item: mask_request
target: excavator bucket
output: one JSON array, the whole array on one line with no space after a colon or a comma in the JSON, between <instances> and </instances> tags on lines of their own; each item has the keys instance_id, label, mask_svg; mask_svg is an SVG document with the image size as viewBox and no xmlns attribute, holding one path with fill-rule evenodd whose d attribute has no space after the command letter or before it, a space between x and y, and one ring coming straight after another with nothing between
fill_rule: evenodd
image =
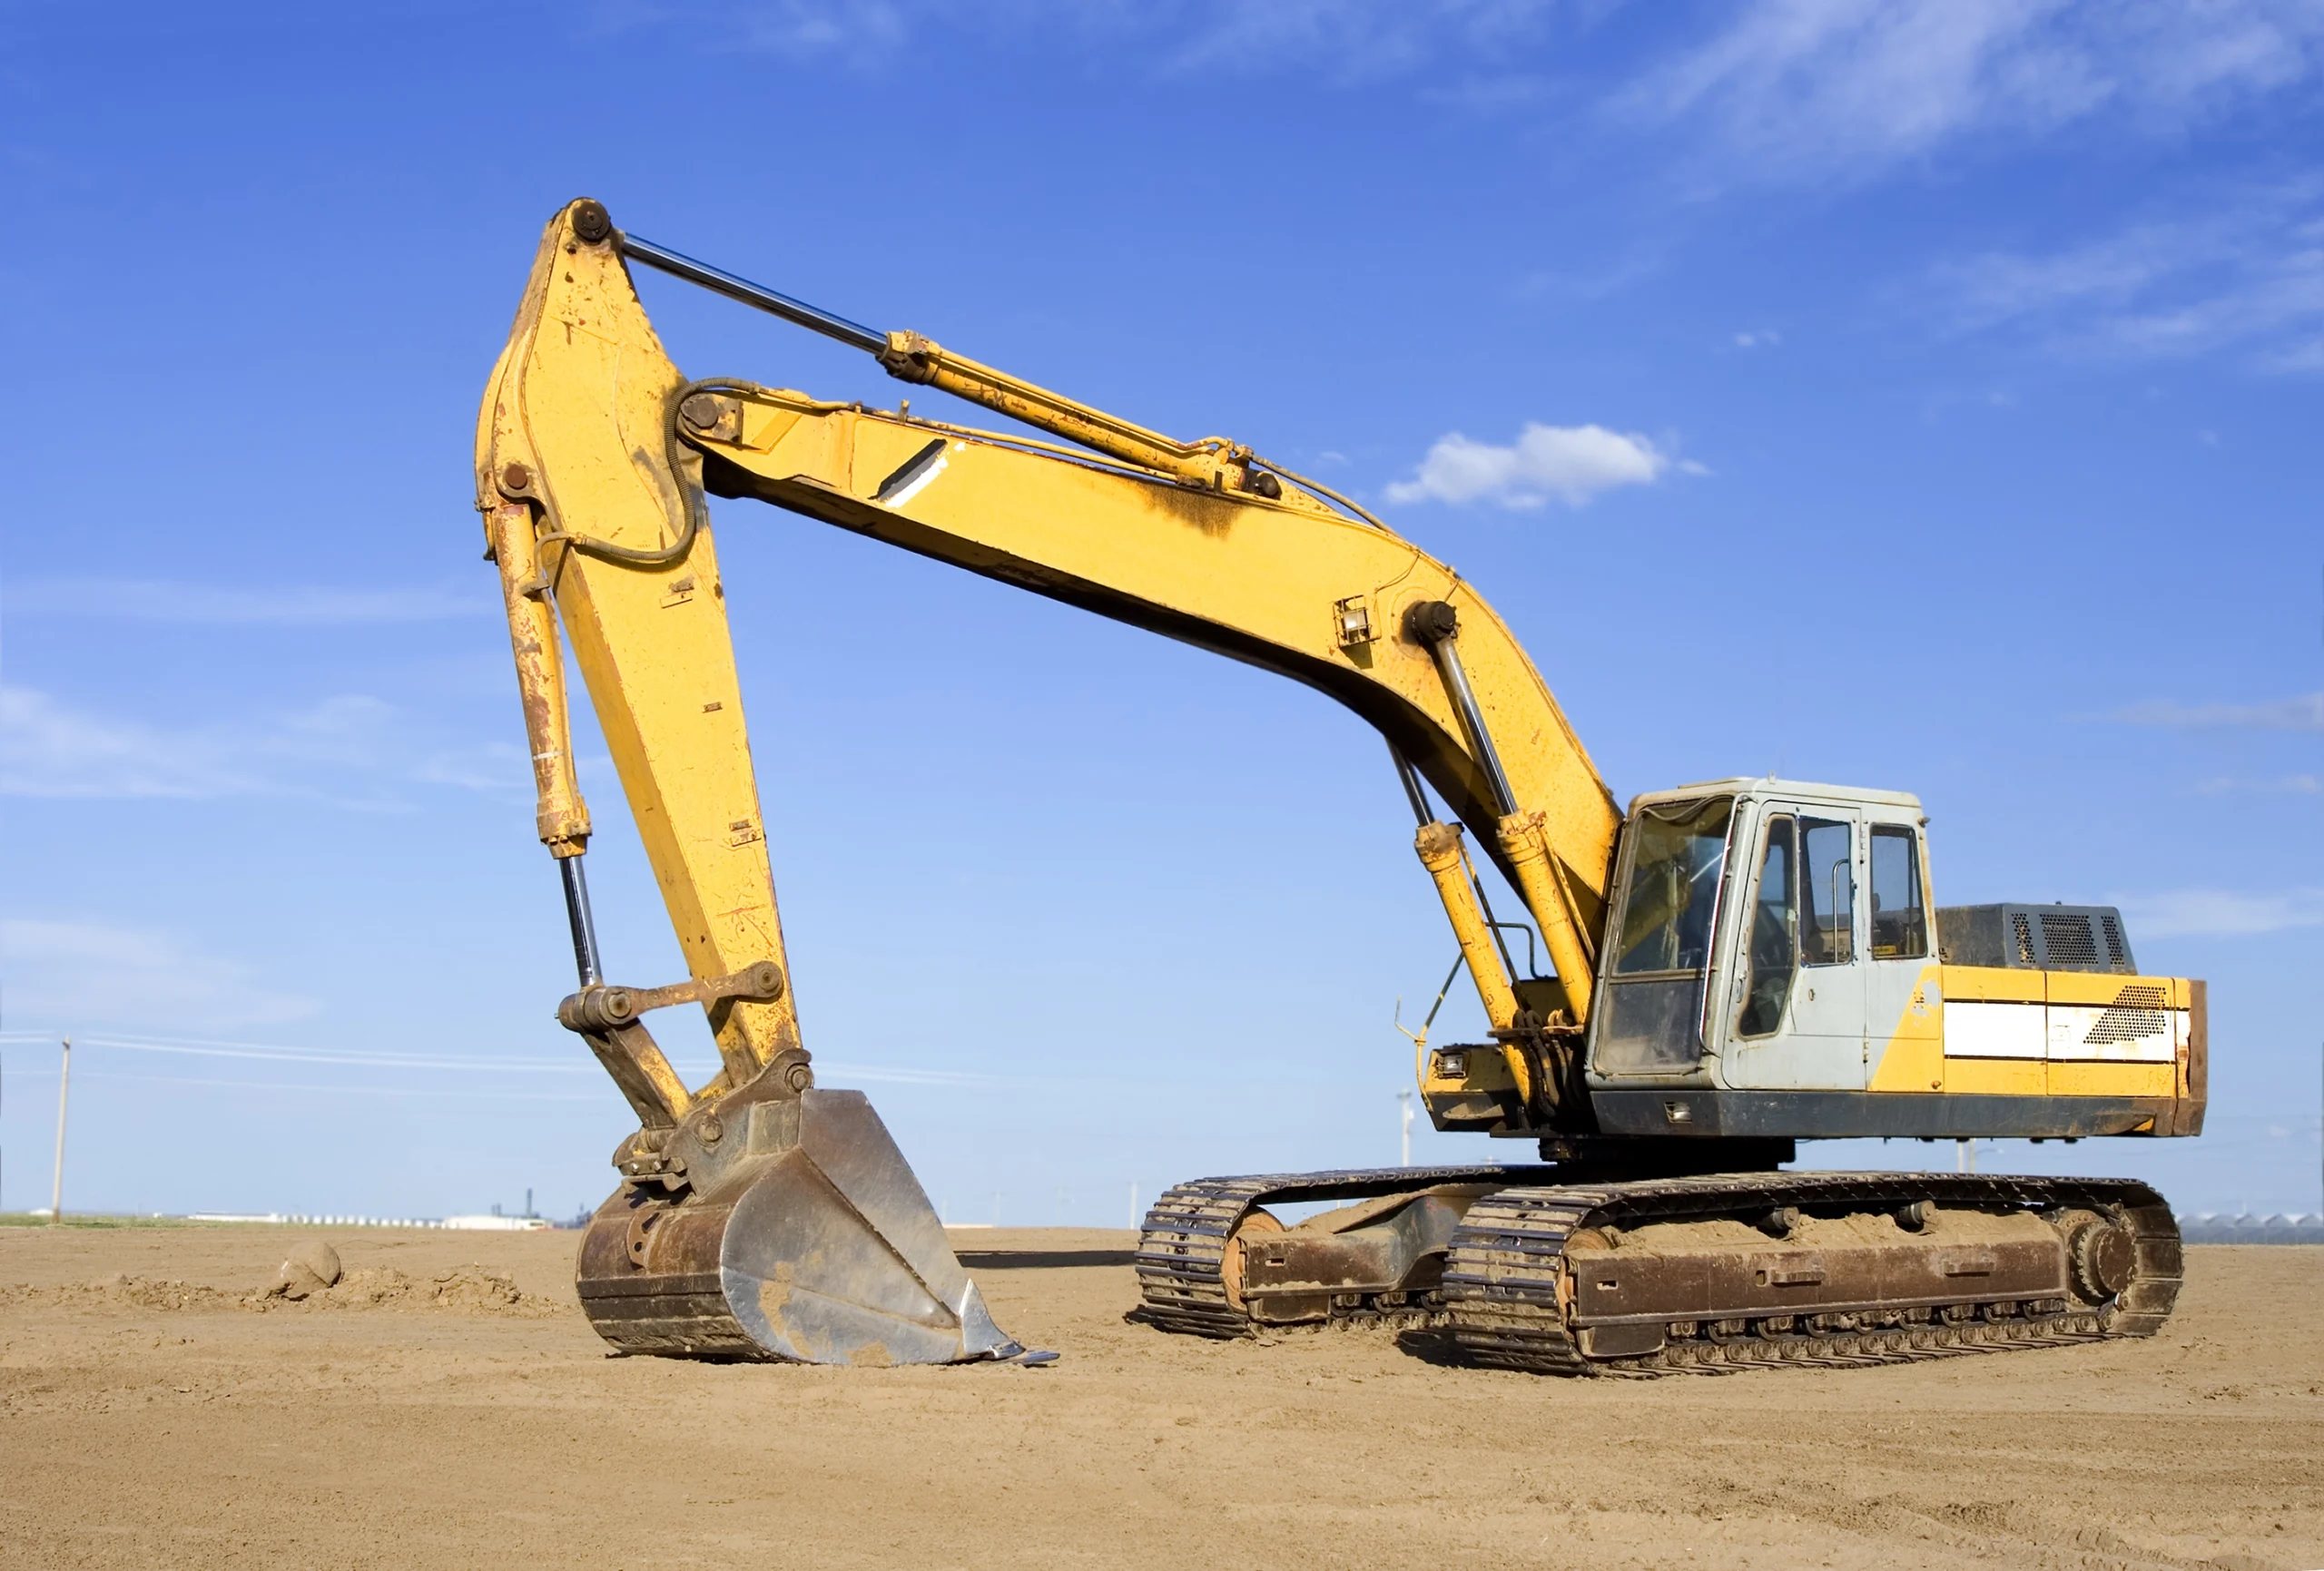
<instances>
[{"instance_id":1,"label":"excavator bucket","mask_svg":"<svg viewBox=\"0 0 2324 1571\"><path fill-rule=\"evenodd\" d=\"M654 1168L608 1199L590 1222L580 1248L576 1287L585 1310L599 1335L624 1352L872 1366L943 1363L1015 1358L1024 1350L996 1327L978 1290L951 1250L938 1215L869 1101L858 1091L808 1089L796 1095L705 1107L666 1135L649 1160L632 1156L624 1169Z\"/></svg>"}]
</instances>

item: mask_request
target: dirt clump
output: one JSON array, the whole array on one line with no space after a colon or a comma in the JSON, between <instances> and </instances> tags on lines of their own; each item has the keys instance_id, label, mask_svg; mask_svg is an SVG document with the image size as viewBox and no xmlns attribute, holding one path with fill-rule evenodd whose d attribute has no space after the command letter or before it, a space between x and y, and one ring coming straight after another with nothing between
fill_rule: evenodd
<instances>
[{"instance_id":1,"label":"dirt clump","mask_svg":"<svg viewBox=\"0 0 2324 1571\"><path fill-rule=\"evenodd\" d=\"M181 1281L152 1279L120 1272L85 1282L44 1286L19 1285L0 1287L0 1309L38 1305L74 1309L105 1309L135 1308L172 1311L212 1311L240 1307L246 1295Z\"/></svg>"},{"instance_id":2,"label":"dirt clump","mask_svg":"<svg viewBox=\"0 0 2324 1571\"><path fill-rule=\"evenodd\" d=\"M270 1310L300 1309L321 1311L403 1310L443 1311L462 1314L512 1314L536 1316L559 1313L562 1308L555 1300L520 1291L510 1272L471 1263L430 1276L417 1278L394 1267L363 1267L344 1272L333 1284L294 1295L274 1289L254 1300L255 1306Z\"/></svg>"},{"instance_id":3,"label":"dirt clump","mask_svg":"<svg viewBox=\"0 0 2324 1571\"><path fill-rule=\"evenodd\" d=\"M336 1251L327 1244L309 1241L293 1248L279 1266L271 1285L254 1291L117 1272L89 1281L0 1286L0 1311L37 1306L100 1311L134 1309L183 1311L240 1311L264 1313L393 1310L468 1315L548 1316L572 1312L572 1305L519 1287L512 1272L471 1262L418 1275L389 1265L344 1269Z\"/></svg>"},{"instance_id":4,"label":"dirt clump","mask_svg":"<svg viewBox=\"0 0 2324 1571\"><path fill-rule=\"evenodd\" d=\"M280 1266L271 1294L296 1301L327 1290L340 1281L344 1272L339 1256L331 1245L316 1239L296 1243Z\"/></svg>"}]
</instances>

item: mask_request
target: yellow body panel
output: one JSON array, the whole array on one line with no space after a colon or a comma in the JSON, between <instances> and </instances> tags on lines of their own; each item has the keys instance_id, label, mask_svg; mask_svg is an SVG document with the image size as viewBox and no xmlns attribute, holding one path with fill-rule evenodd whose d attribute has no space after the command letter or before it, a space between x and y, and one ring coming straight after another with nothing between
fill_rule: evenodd
<instances>
[{"instance_id":1,"label":"yellow body panel","mask_svg":"<svg viewBox=\"0 0 2324 1571\"><path fill-rule=\"evenodd\" d=\"M1952 1058L1945 1060L1945 1089L1947 1093L2042 1096L2048 1094L2047 1064L2040 1060L1985 1058Z\"/></svg>"},{"instance_id":2,"label":"yellow body panel","mask_svg":"<svg viewBox=\"0 0 2324 1571\"><path fill-rule=\"evenodd\" d=\"M1936 979L1955 1016L1951 1036L1941 1059L1943 1087L1949 1092L2068 1097L2156 1097L2200 1105L2199 1072L2190 1065L2199 985L2188 979L2103 973L1945 966ZM1911 1090L1910 1070L1925 1061L1915 1054L1892 1074L1885 1059L1874 1090ZM2009 1020L2004 1031L1985 1030L1972 1046L1969 1016L1979 1009ZM1901 1028L1890 1055L1913 1034ZM2017 1045L2013 1050L1992 1045L2005 1040Z\"/></svg>"},{"instance_id":3,"label":"yellow body panel","mask_svg":"<svg viewBox=\"0 0 2324 1571\"><path fill-rule=\"evenodd\" d=\"M2168 1009L2186 1009L2189 1006L2189 979L2102 973L2040 972L2028 974L2044 977L2046 1002L2053 1005L2110 1006L2121 1003L2126 991L2134 991L2134 995L2154 995L2155 1006Z\"/></svg>"},{"instance_id":4,"label":"yellow body panel","mask_svg":"<svg viewBox=\"0 0 2324 1571\"><path fill-rule=\"evenodd\" d=\"M1940 985L1946 1000L2044 1003L2047 996L2043 971L1992 967L1974 967L1947 965L1940 967Z\"/></svg>"},{"instance_id":5,"label":"yellow body panel","mask_svg":"<svg viewBox=\"0 0 2324 1571\"><path fill-rule=\"evenodd\" d=\"M1932 962L1924 967L1914 992L1876 1061L1866 1089L1876 1092L1933 1092L1945 1090L1943 1026L1942 966Z\"/></svg>"},{"instance_id":6,"label":"yellow body panel","mask_svg":"<svg viewBox=\"0 0 2324 1571\"><path fill-rule=\"evenodd\" d=\"M2124 1063L2085 1061L2047 1062L2045 1089L2053 1096L2117 1096L2171 1097L2176 1094L2177 1071L2173 1063Z\"/></svg>"}]
</instances>

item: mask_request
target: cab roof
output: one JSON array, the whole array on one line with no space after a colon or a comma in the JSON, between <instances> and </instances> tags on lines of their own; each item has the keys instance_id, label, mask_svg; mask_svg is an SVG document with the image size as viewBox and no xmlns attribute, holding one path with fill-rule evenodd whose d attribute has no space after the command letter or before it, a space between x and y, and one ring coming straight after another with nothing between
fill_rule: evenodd
<instances>
[{"instance_id":1,"label":"cab roof","mask_svg":"<svg viewBox=\"0 0 2324 1571\"><path fill-rule=\"evenodd\" d=\"M1714 794L1851 804L1866 804L1920 810L1922 805L1916 794L1784 779L1769 775L1755 777L1734 777L1689 784L1634 796L1630 808L1633 812L1641 805L1691 799Z\"/></svg>"}]
</instances>

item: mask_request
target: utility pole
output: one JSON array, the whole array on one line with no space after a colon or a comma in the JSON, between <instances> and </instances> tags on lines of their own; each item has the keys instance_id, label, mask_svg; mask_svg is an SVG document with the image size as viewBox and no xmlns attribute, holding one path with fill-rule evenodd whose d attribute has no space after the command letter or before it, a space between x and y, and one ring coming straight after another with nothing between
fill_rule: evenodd
<instances>
[{"instance_id":1,"label":"utility pole","mask_svg":"<svg viewBox=\"0 0 2324 1571\"><path fill-rule=\"evenodd\" d=\"M61 1195L64 1162L64 1148L69 1084L70 1056L72 1043L69 1035L62 1037L62 1056L54 1175L49 1226L60 1225L62 1219Z\"/></svg>"},{"instance_id":2,"label":"utility pole","mask_svg":"<svg viewBox=\"0 0 2324 1571\"><path fill-rule=\"evenodd\" d=\"M1413 1117L1413 1093L1401 1090L1396 1095L1400 1106L1401 1144L1400 1166L1411 1167L1411 1140Z\"/></svg>"}]
</instances>

